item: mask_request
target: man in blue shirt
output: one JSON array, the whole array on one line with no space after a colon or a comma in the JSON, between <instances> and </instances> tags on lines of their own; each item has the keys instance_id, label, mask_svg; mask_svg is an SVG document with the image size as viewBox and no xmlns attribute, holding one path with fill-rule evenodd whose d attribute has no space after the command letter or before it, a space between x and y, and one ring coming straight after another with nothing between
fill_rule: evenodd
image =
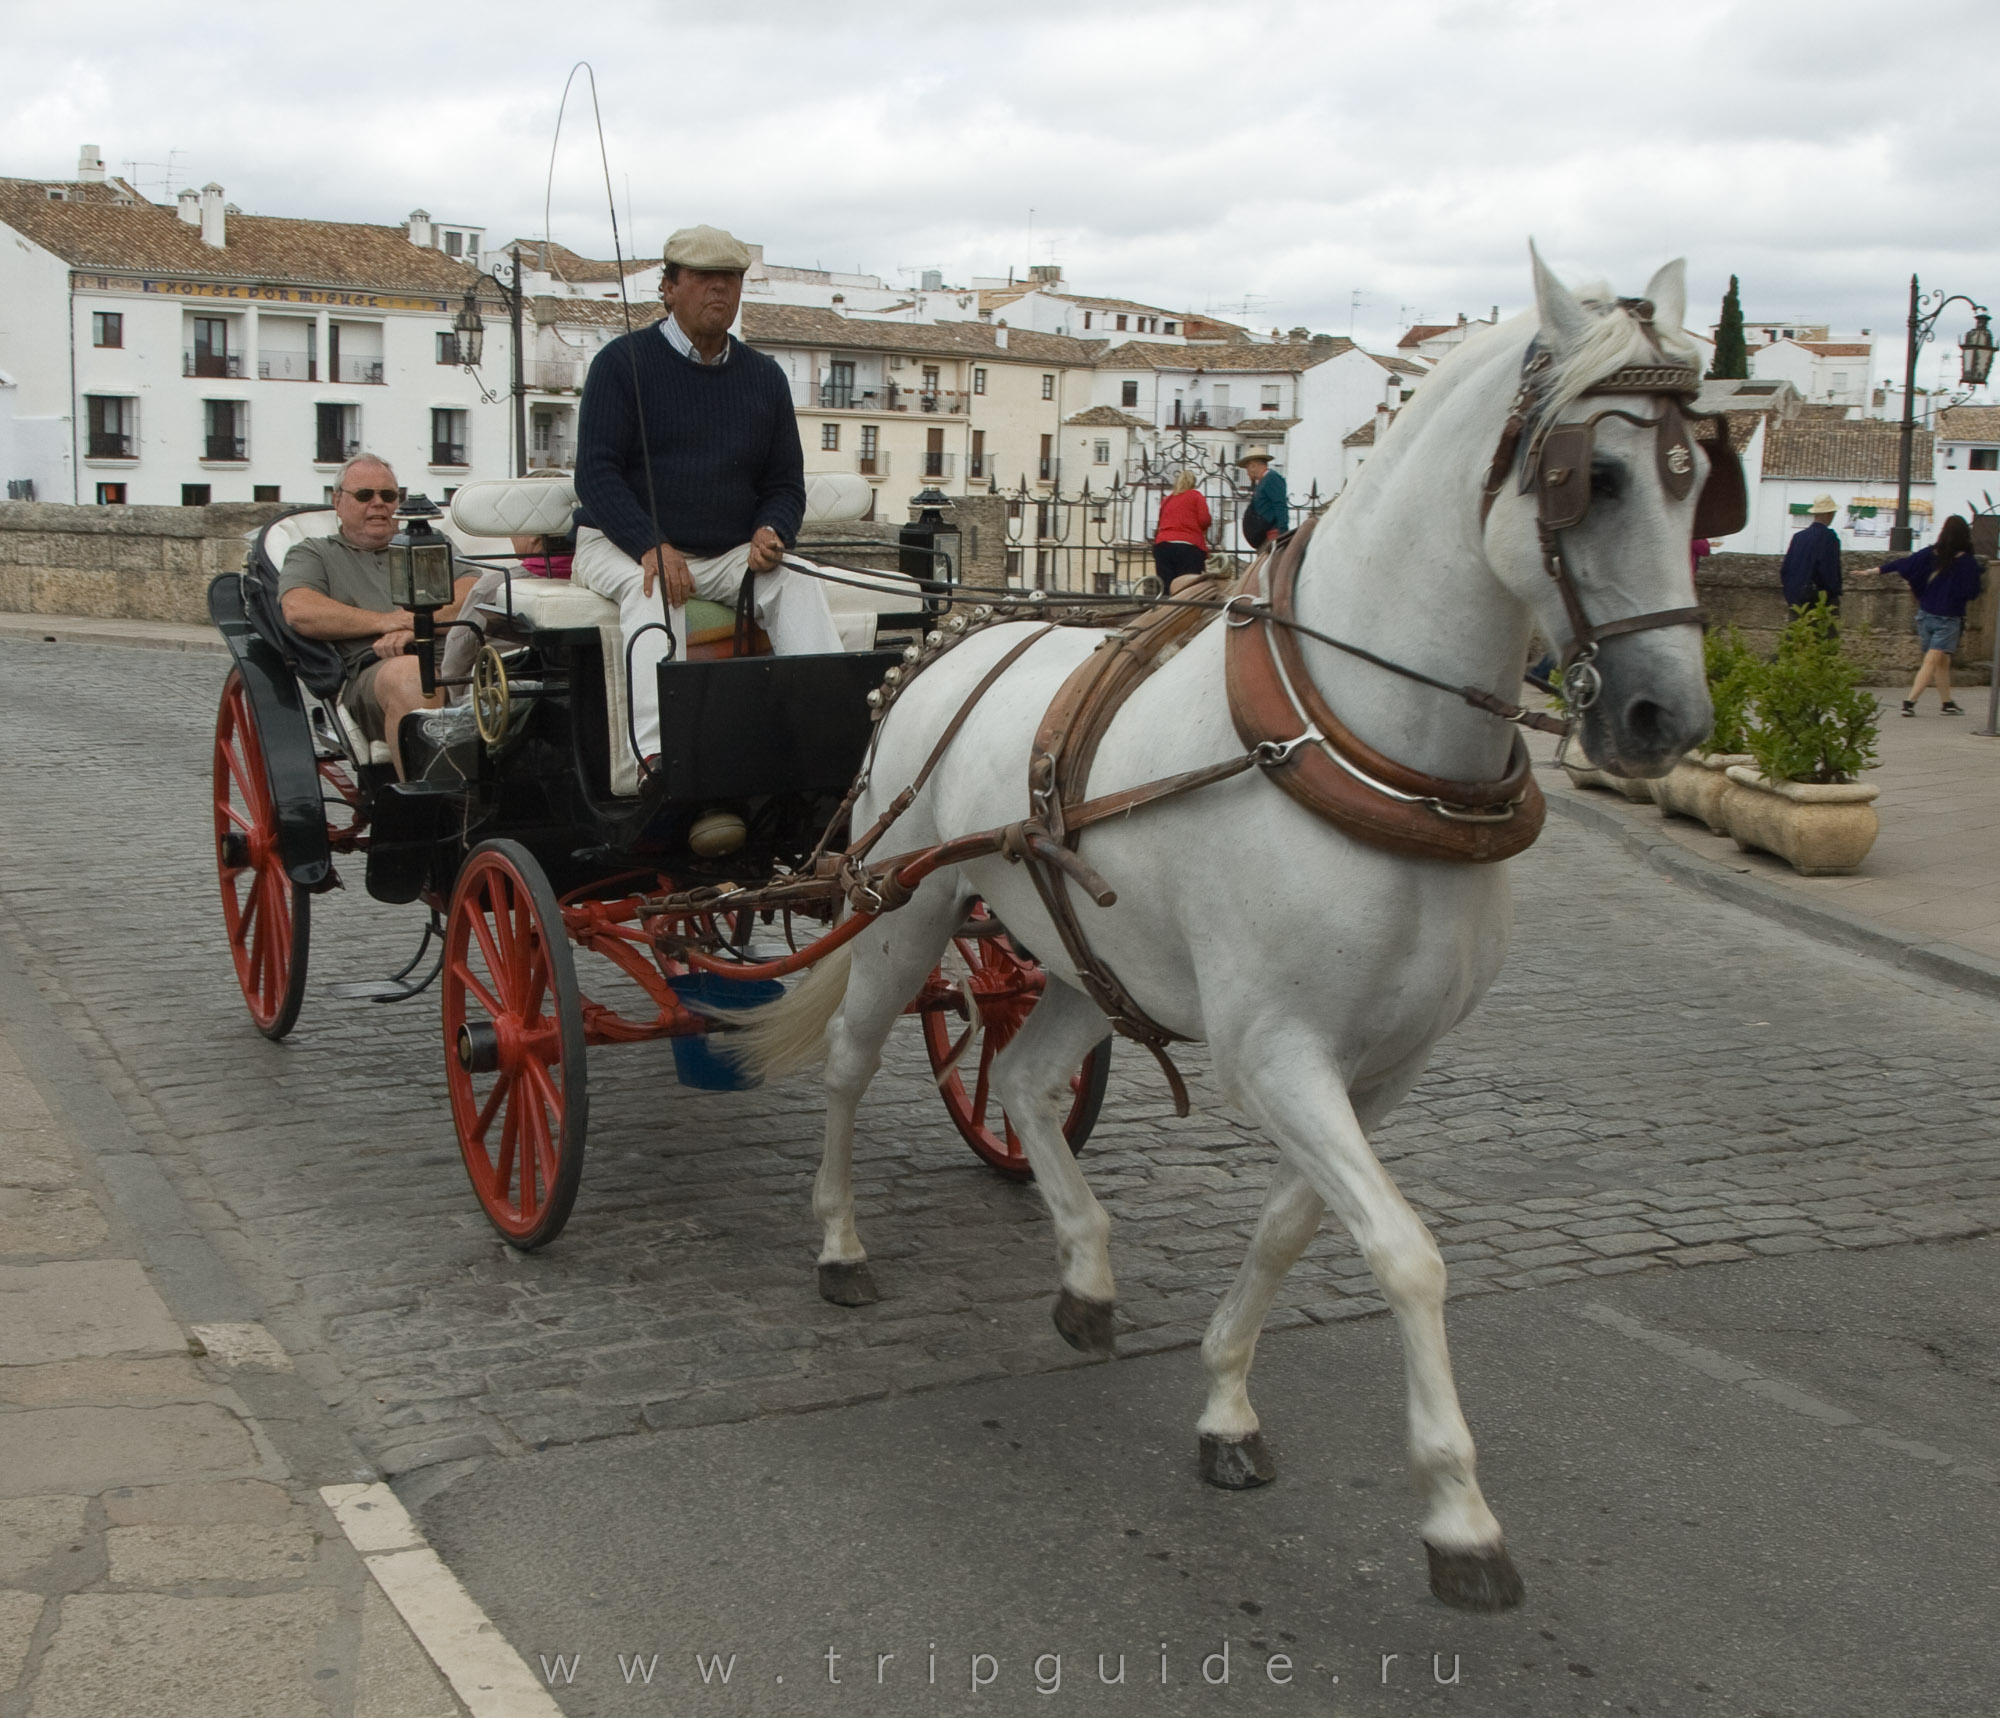
<instances>
[{"instance_id":1,"label":"man in blue shirt","mask_svg":"<svg viewBox=\"0 0 2000 1718\"><path fill-rule=\"evenodd\" d=\"M665 247L662 296L669 315L660 323L613 339L592 361L581 405L576 485L580 504L573 581L619 603L623 635L632 640L632 715L641 760L660 750L656 665L667 649L661 633L640 630L663 619L655 584L663 584L677 644L685 646L684 605L694 596L733 606L746 571L752 575L756 617L779 655L833 653L843 648L821 583L781 564L805 516L803 459L788 378L775 361L731 336L751 253L727 232L701 225L674 233Z\"/></svg>"},{"instance_id":2,"label":"man in blue shirt","mask_svg":"<svg viewBox=\"0 0 2000 1718\"><path fill-rule=\"evenodd\" d=\"M1272 468L1269 450L1261 445L1248 450L1239 461L1254 486L1247 510L1257 516L1254 520L1246 519L1246 537L1252 547L1260 547L1266 537L1289 530L1291 526L1287 486L1282 475Z\"/></svg>"},{"instance_id":3,"label":"man in blue shirt","mask_svg":"<svg viewBox=\"0 0 2000 1718\"><path fill-rule=\"evenodd\" d=\"M1812 608L1818 594L1824 593L1837 611L1842 592L1840 539L1829 523L1837 510L1837 502L1825 493L1811 504L1811 523L1792 538L1779 573L1785 599L1794 610Z\"/></svg>"}]
</instances>

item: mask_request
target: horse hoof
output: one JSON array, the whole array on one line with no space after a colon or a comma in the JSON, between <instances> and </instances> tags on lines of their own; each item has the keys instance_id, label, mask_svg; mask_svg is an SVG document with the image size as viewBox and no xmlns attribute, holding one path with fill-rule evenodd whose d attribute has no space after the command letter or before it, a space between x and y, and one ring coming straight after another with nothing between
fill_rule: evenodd
<instances>
[{"instance_id":1,"label":"horse hoof","mask_svg":"<svg viewBox=\"0 0 2000 1718\"><path fill-rule=\"evenodd\" d=\"M1054 1324L1065 1341L1079 1352L1109 1356L1115 1352L1113 1325L1114 1303L1089 1300L1064 1289L1060 1294L1053 1313Z\"/></svg>"},{"instance_id":2,"label":"horse hoof","mask_svg":"<svg viewBox=\"0 0 2000 1718\"><path fill-rule=\"evenodd\" d=\"M1204 1433L1200 1438L1200 1472L1204 1482L1221 1489L1248 1490L1271 1483L1276 1477L1275 1463L1259 1431L1243 1439L1227 1439Z\"/></svg>"},{"instance_id":3,"label":"horse hoof","mask_svg":"<svg viewBox=\"0 0 2000 1718\"><path fill-rule=\"evenodd\" d=\"M1426 1542L1431 1591L1440 1601L1457 1608L1481 1612L1497 1612L1521 1604L1525 1590L1523 1582L1503 1545L1488 1553L1468 1551L1444 1552Z\"/></svg>"},{"instance_id":4,"label":"horse hoof","mask_svg":"<svg viewBox=\"0 0 2000 1718\"><path fill-rule=\"evenodd\" d=\"M817 1268L818 1286L822 1298L835 1305L855 1307L873 1304L880 1299L868 1262L855 1262L820 1263Z\"/></svg>"}]
</instances>

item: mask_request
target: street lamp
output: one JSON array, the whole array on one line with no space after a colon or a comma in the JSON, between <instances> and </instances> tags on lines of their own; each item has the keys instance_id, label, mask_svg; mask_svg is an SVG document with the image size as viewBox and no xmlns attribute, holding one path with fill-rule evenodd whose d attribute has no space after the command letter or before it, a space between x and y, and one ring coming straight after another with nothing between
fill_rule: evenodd
<instances>
[{"instance_id":1,"label":"street lamp","mask_svg":"<svg viewBox=\"0 0 2000 1718\"><path fill-rule=\"evenodd\" d=\"M1961 382L1971 388L1985 384L1995 356L1995 338L1989 327L1990 311L1964 295L1922 294L1915 274L1911 281L1900 450L1897 507L1890 543L1891 554L1904 555L1911 551L1910 502L1913 440L1915 427L1914 395L1917 358L1920 347L1934 338L1935 327L1943 310L1955 302L1965 302L1975 313L1975 325L1961 340Z\"/></svg>"},{"instance_id":2,"label":"street lamp","mask_svg":"<svg viewBox=\"0 0 2000 1718\"><path fill-rule=\"evenodd\" d=\"M477 302L481 282L491 283L508 308L512 335L511 356L511 389L514 421L515 475L526 476L528 460L523 351L523 303L519 245L512 248L512 285L490 272L479 273L468 287L453 324L458 362L468 370L477 370L483 353L484 323Z\"/></svg>"},{"instance_id":3,"label":"street lamp","mask_svg":"<svg viewBox=\"0 0 2000 1718\"><path fill-rule=\"evenodd\" d=\"M455 571L451 540L433 528L430 521L442 517L442 510L422 495L405 495L395 513L402 528L390 539L388 566L392 601L412 613L422 691L427 697L436 690L435 617L438 610L450 604L454 597Z\"/></svg>"}]
</instances>

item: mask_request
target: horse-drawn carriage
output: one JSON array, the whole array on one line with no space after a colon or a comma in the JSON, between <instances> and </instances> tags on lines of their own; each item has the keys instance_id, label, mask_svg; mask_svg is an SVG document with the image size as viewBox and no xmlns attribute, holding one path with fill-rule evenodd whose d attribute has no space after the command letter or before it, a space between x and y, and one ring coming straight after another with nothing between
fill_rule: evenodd
<instances>
[{"instance_id":1,"label":"horse-drawn carriage","mask_svg":"<svg viewBox=\"0 0 2000 1718\"><path fill-rule=\"evenodd\" d=\"M683 1082L729 1088L742 1076L707 1040L728 1034L728 1009L757 1004L867 922L868 882L850 870L844 885L820 857L844 846L845 797L871 740L871 693L891 671L966 625L949 564L924 568L941 576L844 571L828 586L843 653L775 658L726 607L690 604L686 653L659 665L663 752L643 769L628 742L629 658L614 604L564 580L509 575L498 600L465 617L489 635L459 703L403 718L404 780L341 704L339 661L286 627L275 596L279 571L292 544L337 528L330 509L281 516L252 540L244 573L216 579L208 603L234 659L219 706L213 766L214 834L228 944L253 1022L275 1040L293 1028L304 996L314 896L341 886L340 863L359 860L371 897L426 910L424 944L396 978L339 992L399 1002L439 981L447 1082L458 1142L481 1206L510 1243L532 1249L561 1233L578 1190L587 1132L589 1047L670 1038ZM916 1014L948 1114L973 1151L1005 1176L1030 1174L1020 1143L990 1090L986 1071L1040 995L1043 973L994 920L976 911L909 1011ZM448 525L465 559L512 567L512 557L478 553L491 539L566 532L574 497L565 482L471 484L453 497ZM1079 1068L1064 1131L1074 1149L1089 1135L1108 1075L1108 1043ZM855 479L813 479L808 523L860 517L868 487ZM591 998L582 950L623 979L615 1006ZM432 972L415 979L433 940L441 946Z\"/></svg>"}]
</instances>

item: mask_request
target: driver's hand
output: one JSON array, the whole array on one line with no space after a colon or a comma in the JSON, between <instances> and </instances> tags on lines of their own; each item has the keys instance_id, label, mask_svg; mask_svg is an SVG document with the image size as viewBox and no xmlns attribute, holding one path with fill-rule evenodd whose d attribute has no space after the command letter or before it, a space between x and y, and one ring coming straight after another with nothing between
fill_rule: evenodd
<instances>
[{"instance_id":1,"label":"driver's hand","mask_svg":"<svg viewBox=\"0 0 2000 1718\"><path fill-rule=\"evenodd\" d=\"M373 644L374 653L383 660L393 659L405 653L406 648L414 642L414 629L399 626L383 633L376 638Z\"/></svg>"},{"instance_id":2,"label":"driver's hand","mask_svg":"<svg viewBox=\"0 0 2000 1718\"><path fill-rule=\"evenodd\" d=\"M767 572L778 566L785 552L785 546L780 536L771 527L759 527L751 539L748 554L748 564L751 571L759 574Z\"/></svg>"},{"instance_id":3,"label":"driver's hand","mask_svg":"<svg viewBox=\"0 0 2000 1718\"><path fill-rule=\"evenodd\" d=\"M656 580L664 581L669 606L682 607L695 596L693 577L684 557L670 545L662 544L647 552L642 562L643 573L642 592L649 597L654 593Z\"/></svg>"}]
</instances>

